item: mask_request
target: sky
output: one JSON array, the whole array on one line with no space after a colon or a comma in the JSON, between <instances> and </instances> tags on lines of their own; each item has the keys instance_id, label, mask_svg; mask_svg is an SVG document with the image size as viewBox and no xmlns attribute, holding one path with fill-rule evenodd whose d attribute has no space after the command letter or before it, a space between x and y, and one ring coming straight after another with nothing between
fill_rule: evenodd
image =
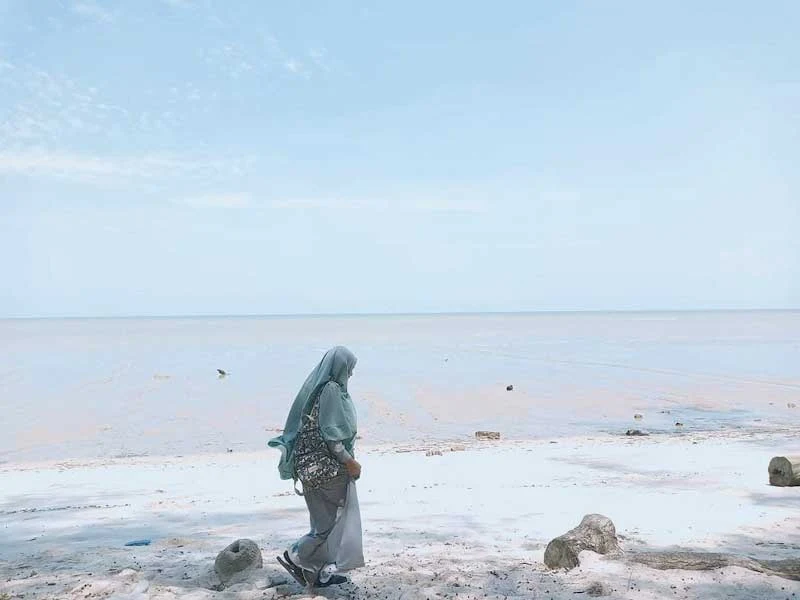
<instances>
[{"instance_id":1,"label":"sky","mask_svg":"<svg viewBox=\"0 0 800 600\"><path fill-rule=\"evenodd\" d=\"M800 2L526 2L287 2L188 0L101 1L97 0L0 0L0 257L5 283L0 289L0 317L585 310L800 309Z\"/></svg>"}]
</instances>

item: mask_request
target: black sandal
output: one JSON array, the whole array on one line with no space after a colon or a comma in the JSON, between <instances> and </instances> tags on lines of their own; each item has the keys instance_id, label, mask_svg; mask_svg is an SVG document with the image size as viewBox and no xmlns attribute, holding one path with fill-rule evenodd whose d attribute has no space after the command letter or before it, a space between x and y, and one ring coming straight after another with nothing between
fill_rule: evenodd
<instances>
[{"instance_id":1,"label":"black sandal","mask_svg":"<svg viewBox=\"0 0 800 600\"><path fill-rule=\"evenodd\" d=\"M305 579L302 569L297 566L290 560L287 563L281 556L275 557L279 563L295 580L299 584L304 587L308 587L308 583Z\"/></svg>"},{"instance_id":2,"label":"black sandal","mask_svg":"<svg viewBox=\"0 0 800 600\"><path fill-rule=\"evenodd\" d=\"M292 561L287 551L285 551L282 558L277 556L278 562L293 576L298 583L304 586L309 585L305 578L304 570ZM347 578L343 576L332 573L328 580L323 583L318 578L313 587L320 588L324 588L333 585L340 585L349 582Z\"/></svg>"},{"instance_id":3,"label":"black sandal","mask_svg":"<svg viewBox=\"0 0 800 600\"><path fill-rule=\"evenodd\" d=\"M283 560L287 563L293 568L297 570L301 570L301 567L294 563L290 557L288 551L284 551L283 556Z\"/></svg>"},{"instance_id":4,"label":"black sandal","mask_svg":"<svg viewBox=\"0 0 800 600\"><path fill-rule=\"evenodd\" d=\"M320 588L324 588L333 585L338 585L343 584L348 582L347 578L343 576L335 574L332 574L328 580L323 583L318 581L314 587Z\"/></svg>"}]
</instances>

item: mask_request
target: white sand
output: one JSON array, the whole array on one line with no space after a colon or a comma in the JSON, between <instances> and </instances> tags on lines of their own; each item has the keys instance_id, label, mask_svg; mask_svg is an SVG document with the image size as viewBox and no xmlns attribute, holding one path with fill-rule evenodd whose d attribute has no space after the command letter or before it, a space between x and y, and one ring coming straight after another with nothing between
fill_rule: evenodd
<instances>
[{"instance_id":1,"label":"white sand","mask_svg":"<svg viewBox=\"0 0 800 600\"><path fill-rule=\"evenodd\" d=\"M453 453L442 443L443 455L426 457L423 448L371 448L360 452L365 474L359 485L367 566L351 574L352 583L323 594L329 598L423 599L428 598L584 598L591 583L601 582L614 598L782 599L800 597L800 583L736 568L706 572L658 571L583 552L581 567L569 573L549 572L542 563L546 542L576 525L585 513L600 512L615 521L624 551L670 548L722 551L763 558L796 558L800 553L800 488L774 488L767 485L767 466L770 456L800 451L800 441L773 432L760 438L690 434L642 438L602 437L535 442L475 444ZM303 591L294 584L274 586L287 578L272 558L308 528L304 503L276 476L276 451L159 458L154 457L42 464L5 464L0 466L0 598L231 599L300 595ZM248 581L223 591L214 591L211 569L216 552L238 537L250 537L261 546L266 566ZM152 538L151 546L130 549L123 543L138 538Z\"/></svg>"}]
</instances>

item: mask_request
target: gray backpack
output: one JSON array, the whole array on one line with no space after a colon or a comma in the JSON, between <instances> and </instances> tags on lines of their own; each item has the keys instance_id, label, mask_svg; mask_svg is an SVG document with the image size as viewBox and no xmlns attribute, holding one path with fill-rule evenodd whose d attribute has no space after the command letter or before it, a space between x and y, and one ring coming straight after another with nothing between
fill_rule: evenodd
<instances>
[{"instance_id":1,"label":"gray backpack","mask_svg":"<svg viewBox=\"0 0 800 600\"><path fill-rule=\"evenodd\" d=\"M343 473L344 468L331 453L324 439L322 438L318 424L319 420L319 392L317 392L311 412L303 418L303 425L295 440L294 453L295 483L298 479L302 484L304 490L317 488Z\"/></svg>"}]
</instances>

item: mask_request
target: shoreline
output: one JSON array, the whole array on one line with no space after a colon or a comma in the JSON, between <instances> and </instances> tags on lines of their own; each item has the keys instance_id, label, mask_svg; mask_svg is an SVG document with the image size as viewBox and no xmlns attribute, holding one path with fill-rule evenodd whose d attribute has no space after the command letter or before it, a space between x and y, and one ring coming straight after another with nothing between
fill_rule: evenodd
<instances>
[{"instance_id":1,"label":"shoreline","mask_svg":"<svg viewBox=\"0 0 800 600\"><path fill-rule=\"evenodd\" d=\"M731 439L735 441L757 443L778 436L791 436L800 439L800 423L751 425L747 426L734 424L713 428L688 427L680 429L672 429L648 427L644 422L631 421L626 428L621 424L617 429L598 429L589 433L576 433L533 436L506 436L500 431L501 438L497 440L477 440L475 434L440 438L428 437L424 433L416 434L408 441L357 441L356 450L359 454L415 453L425 454L429 450L441 450L446 452L453 447L458 447L460 452L501 446L512 447L529 445L582 443L588 441L603 443L650 440L657 441L680 440L692 443L702 441ZM251 458L264 455L268 460L274 454L276 465L280 453L267 447L265 437L264 448L224 451L197 451L178 454L144 452L106 456L80 456L23 460L0 459L0 474L12 471L58 468L62 469L127 464L146 464L160 460L185 459L209 459L235 456ZM627 430L641 430L645 435L630 436L625 435ZM795 444L800 453L800 440ZM279 431L275 430L274 435L279 435Z\"/></svg>"}]
</instances>

